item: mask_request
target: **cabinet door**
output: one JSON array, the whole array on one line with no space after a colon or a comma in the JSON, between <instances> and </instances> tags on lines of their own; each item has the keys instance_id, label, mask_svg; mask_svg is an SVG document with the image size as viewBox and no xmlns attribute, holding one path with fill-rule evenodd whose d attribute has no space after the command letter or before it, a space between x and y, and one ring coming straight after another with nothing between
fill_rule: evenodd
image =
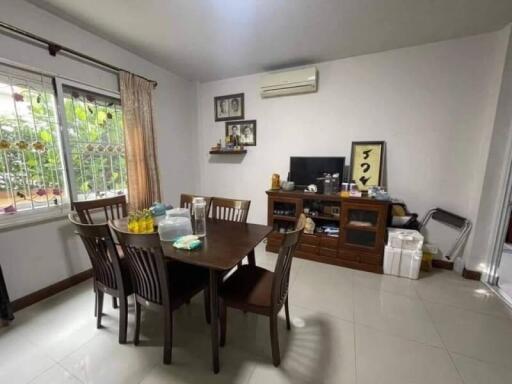
<instances>
[{"instance_id":1,"label":"cabinet door","mask_svg":"<svg viewBox=\"0 0 512 384\"><path fill-rule=\"evenodd\" d=\"M357 249L369 252L380 252L383 244L383 235L385 227L385 210L388 208L384 205L375 205L359 203L347 203L342 207L341 222L342 228L340 232L341 242L346 249Z\"/></svg>"},{"instance_id":2,"label":"cabinet door","mask_svg":"<svg viewBox=\"0 0 512 384\"><path fill-rule=\"evenodd\" d=\"M287 222L293 227L302 211L302 200L298 199L283 197L270 197L268 200L268 225L273 226L276 222L280 222L284 224Z\"/></svg>"}]
</instances>

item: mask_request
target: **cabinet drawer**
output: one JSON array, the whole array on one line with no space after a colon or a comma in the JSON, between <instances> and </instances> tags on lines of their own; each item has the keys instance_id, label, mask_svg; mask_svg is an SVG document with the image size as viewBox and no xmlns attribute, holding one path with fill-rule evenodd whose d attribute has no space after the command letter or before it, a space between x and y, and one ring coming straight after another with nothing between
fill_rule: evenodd
<instances>
[{"instance_id":1,"label":"cabinet drawer","mask_svg":"<svg viewBox=\"0 0 512 384\"><path fill-rule=\"evenodd\" d=\"M333 257L333 258L338 256L338 253L336 249L324 248L320 247L319 249L318 247L318 254L324 256Z\"/></svg>"},{"instance_id":2,"label":"cabinet drawer","mask_svg":"<svg viewBox=\"0 0 512 384\"><path fill-rule=\"evenodd\" d=\"M382 265L383 263L382 257L380 254L362 253L361 253L359 257L359 262L365 264L378 265Z\"/></svg>"},{"instance_id":3,"label":"cabinet drawer","mask_svg":"<svg viewBox=\"0 0 512 384\"><path fill-rule=\"evenodd\" d=\"M344 249L340 249L338 252L337 257L343 260L352 261L358 261L359 259L358 253L356 252Z\"/></svg>"},{"instance_id":4,"label":"cabinet drawer","mask_svg":"<svg viewBox=\"0 0 512 384\"><path fill-rule=\"evenodd\" d=\"M320 247L325 248L334 249L335 251L338 247L338 244L339 238L335 237L330 237L322 236L320 239Z\"/></svg>"},{"instance_id":5,"label":"cabinet drawer","mask_svg":"<svg viewBox=\"0 0 512 384\"><path fill-rule=\"evenodd\" d=\"M297 248L299 251L315 254L318 252L318 247L313 245L307 244L299 244Z\"/></svg>"},{"instance_id":6,"label":"cabinet drawer","mask_svg":"<svg viewBox=\"0 0 512 384\"><path fill-rule=\"evenodd\" d=\"M314 246L318 246L320 242L320 240L319 236L312 235L308 234L303 234L301 237L300 243L314 245Z\"/></svg>"}]
</instances>

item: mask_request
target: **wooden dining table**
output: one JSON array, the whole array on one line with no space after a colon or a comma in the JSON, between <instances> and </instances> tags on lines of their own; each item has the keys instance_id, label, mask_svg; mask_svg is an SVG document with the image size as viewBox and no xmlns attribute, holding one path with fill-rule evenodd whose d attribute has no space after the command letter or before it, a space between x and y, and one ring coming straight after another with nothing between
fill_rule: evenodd
<instances>
[{"instance_id":1,"label":"wooden dining table","mask_svg":"<svg viewBox=\"0 0 512 384\"><path fill-rule=\"evenodd\" d=\"M218 292L219 284L225 273L235 267L247 256L250 264L255 265L255 256L254 249L272 230L271 226L208 219L206 223L206 235L202 240L201 248L189 251L176 249L170 242L161 242L164 256L182 262L209 269L209 280L212 358L213 369L214 373L218 373L220 368L219 361L219 343ZM127 219L116 220L116 226L127 227Z\"/></svg>"}]
</instances>

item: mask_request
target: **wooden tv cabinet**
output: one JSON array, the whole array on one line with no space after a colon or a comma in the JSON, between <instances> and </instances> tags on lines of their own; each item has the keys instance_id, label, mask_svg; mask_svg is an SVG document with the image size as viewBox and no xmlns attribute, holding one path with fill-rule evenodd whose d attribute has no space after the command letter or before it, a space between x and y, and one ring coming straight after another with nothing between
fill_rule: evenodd
<instances>
[{"instance_id":1,"label":"wooden tv cabinet","mask_svg":"<svg viewBox=\"0 0 512 384\"><path fill-rule=\"evenodd\" d=\"M336 194L331 195L296 191L267 191L268 199L268 225L273 226L275 230L267 238L266 250L272 252L278 252L283 235L282 231L293 229L301 213L306 209L306 216L311 217L315 223L317 228L323 226L339 227L339 236L333 236L322 233L308 234L303 234L294 256L310 260L378 273L382 273L383 265L383 257L390 206L389 202L364 197L358 198L351 197L343 198Z\"/></svg>"}]
</instances>

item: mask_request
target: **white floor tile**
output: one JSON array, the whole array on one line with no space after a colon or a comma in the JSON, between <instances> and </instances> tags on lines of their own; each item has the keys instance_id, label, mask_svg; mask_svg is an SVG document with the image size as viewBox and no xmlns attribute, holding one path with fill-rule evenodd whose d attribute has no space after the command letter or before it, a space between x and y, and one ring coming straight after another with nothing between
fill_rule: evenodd
<instances>
[{"instance_id":1,"label":"white floor tile","mask_svg":"<svg viewBox=\"0 0 512 384\"><path fill-rule=\"evenodd\" d=\"M479 282L470 280L464 280L460 278L455 278L456 274L452 272L448 271L441 273L437 272L430 277L418 280L416 284L416 289L418 294L422 299L438 303L453 305L462 308L498 316L512 318L511 313L507 306L489 289L483 284Z\"/></svg>"},{"instance_id":2,"label":"white floor tile","mask_svg":"<svg viewBox=\"0 0 512 384\"><path fill-rule=\"evenodd\" d=\"M81 382L76 378L60 366L61 365L56 364L54 366L47 370L30 382L30 384L80 384Z\"/></svg>"},{"instance_id":3,"label":"white floor tile","mask_svg":"<svg viewBox=\"0 0 512 384\"><path fill-rule=\"evenodd\" d=\"M18 384L27 383L32 379L56 363L46 356L41 349L14 333L9 332L9 329L4 329L0 334L0 383L14 383Z\"/></svg>"},{"instance_id":4,"label":"white floor tile","mask_svg":"<svg viewBox=\"0 0 512 384\"><path fill-rule=\"evenodd\" d=\"M463 379L465 384L508 384L512 383L512 368L510 366L501 366L487 363L456 354L452 354L453 360L457 368Z\"/></svg>"},{"instance_id":5,"label":"white floor tile","mask_svg":"<svg viewBox=\"0 0 512 384\"><path fill-rule=\"evenodd\" d=\"M432 318L436 328L439 332L444 344L449 351L492 363L505 364L509 364L512 353L512 321L506 318L502 318L463 309L447 305L428 302L424 302Z\"/></svg>"},{"instance_id":6,"label":"white floor tile","mask_svg":"<svg viewBox=\"0 0 512 384\"><path fill-rule=\"evenodd\" d=\"M281 364L278 369L273 366L270 357L266 361L255 364L255 369L249 382L250 384L297 383L319 383L328 384L333 383L342 384L355 382L354 328L353 323L341 320L331 316L313 311L291 307L293 324L287 344L281 347Z\"/></svg>"},{"instance_id":7,"label":"white floor tile","mask_svg":"<svg viewBox=\"0 0 512 384\"><path fill-rule=\"evenodd\" d=\"M210 327L205 322L203 296L199 295L174 314L173 365L162 365L162 314L143 311L141 346L136 347L131 344L133 333L133 304L129 307L128 345L118 345L118 311L112 308L110 296L105 298L103 328L97 331L93 314L94 298L89 281L17 313L16 320L10 327L0 330L0 383L141 383L148 384L171 383L332 384L356 383L383 384L462 383L462 377L466 384L498 384L512 382L509 361L512 354L512 321L505 306L479 282L468 281L449 271L423 272L417 281L357 271L294 258L290 288L290 311L293 325L291 331L286 331L284 311L279 314L279 331L282 363L278 369L272 365L268 318L229 309L227 346L220 350L221 372L215 376L211 369ZM270 270L275 268L276 254L264 252L264 244L256 249L257 264Z\"/></svg>"},{"instance_id":8,"label":"white floor tile","mask_svg":"<svg viewBox=\"0 0 512 384\"><path fill-rule=\"evenodd\" d=\"M356 349L357 383L362 384L393 384L402 383L429 384L436 383L450 384L454 383L463 384L453 364L447 351L441 348L433 347L400 338L357 324L356 329Z\"/></svg>"},{"instance_id":9,"label":"white floor tile","mask_svg":"<svg viewBox=\"0 0 512 384\"><path fill-rule=\"evenodd\" d=\"M290 303L301 307L327 313L340 318L344 320L353 321L354 316L353 305L353 294L352 271L345 268L323 264L310 262L301 266L296 279L291 285L290 294Z\"/></svg>"},{"instance_id":10,"label":"white floor tile","mask_svg":"<svg viewBox=\"0 0 512 384\"><path fill-rule=\"evenodd\" d=\"M118 344L116 340L109 335L100 335L95 337L78 350L61 361L61 364L66 370L85 383L98 383L121 384L139 383L149 372L153 367L161 362L162 358L162 346L141 345L137 347L131 344L123 345Z\"/></svg>"},{"instance_id":11,"label":"white floor tile","mask_svg":"<svg viewBox=\"0 0 512 384\"><path fill-rule=\"evenodd\" d=\"M424 305L419 299L413 299L405 296L359 287L354 293L355 322L372 327L396 336L400 336L411 340L435 346L442 346L442 342Z\"/></svg>"},{"instance_id":12,"label":"white floor tile","mask_svg":"<svg viewBox=\"0 0 512 384\"><path fill-rule=\"evenodd\" d=\"M354 290L360 287L364 287L372 289L406 296L414 298L418 297L415 287L415 281L407 278L385 275L362 271L353 271Z\"/></svg>"}]
</instances>

